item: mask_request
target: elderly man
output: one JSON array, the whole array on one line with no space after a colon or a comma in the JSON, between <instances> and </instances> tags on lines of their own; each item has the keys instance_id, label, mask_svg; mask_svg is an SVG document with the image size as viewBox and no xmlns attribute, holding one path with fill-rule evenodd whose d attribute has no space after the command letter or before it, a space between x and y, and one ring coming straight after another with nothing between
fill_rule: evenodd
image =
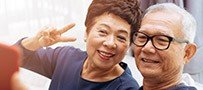
<instances>
[{"instance_id":1,"label":"elderly man","mask_svg":"<svg viewBox=\"0 0 203 90\"><path fill-rule=\"evenodd\" d=\"M139 90L196 90L196 87L187 86L181 83L181 77L184 65L189 62L196 51L196 45L193 43L195 35L196 26L196 22L194 18L186 11L171 3L162 3L164 4L159 4L151 6L147 9L142 21L140 29L133 35L133 40L134 46L133 50L136 61L136 65L144 78L143 81L143 86Z\"/></svg>"}]
</instances>

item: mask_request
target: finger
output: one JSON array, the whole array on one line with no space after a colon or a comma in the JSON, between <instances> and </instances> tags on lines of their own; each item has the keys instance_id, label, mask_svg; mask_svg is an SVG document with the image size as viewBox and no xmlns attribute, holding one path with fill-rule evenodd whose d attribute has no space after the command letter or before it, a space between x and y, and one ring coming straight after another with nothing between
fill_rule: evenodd
<instances>
[{"instance_id":1,"label":"finger","mask_svg":"<svg viewBox=\"0 0 203 90\"><path fill-rule=\"evenodd\" d=\"M49 32L48 31L44 31L40 34L43 36L49 36Z\"/></svg>"},{"instance_id":2,"label":"finger","mask_svg":"<svg viewBox=\"0 0 203 90\"><path fill-rule=\"evenodd\" d=\"M57 42L53 39L47 36L44 36L40 38L39 41L41 47L46 47L51 45Z\"/></svg>"},{"instance_id":3,"label":"finger","mask_svg":"<svg viewBox=\"0 0 203 90\"><path fill-rule=\"evenodd\" d=\"M55 28L54 30L50 31L49 35L50 34L49 36L52 37L50 38L56 39L56 38L61 36Z\"/></svg>"},{"instance_id":4,"label":"finger","mask_svg":"<svg viewBox=\"0 0 203 90\"><path fill-rule=\"evenodd\" d=\"M52 27L49 28L41 32L41 35L44 36L53 37L51 36L56 36L57 34L56 28Z\"/></svg>"},{"instance_id":5,"label":"finger","mask_svg":"<svg viewBox=\"0 0 203 90\"><path fill-rule=\"evenodd\" d=\"M70 23L72 24L69 24L65 26L61 29L58 30L59 34L63 34L64 33L70 29L75 26L75 23Z\"/></svg>"},{"instance_id":6,"label":"finger","mask_svg":"<svg viewBox=\"0 0 203 90\"><path fill-rule=\"evenodd\" d=\"M76 41L76 38L74 37L61 37L57 40L60 42L71 42Z\"/></svg>"},{"instance_id":7,"label":"finger","mask_svg":"<svg viewBox=\"0 0 203 90\"><path fill-rule=\"evenodd\" d=\"M40 39L43 35L47 35L45 33L45 31L49 28L45 26L43 27L39 30L39 31L36 36L37 39Z\"/></svg>"}]
</instances>

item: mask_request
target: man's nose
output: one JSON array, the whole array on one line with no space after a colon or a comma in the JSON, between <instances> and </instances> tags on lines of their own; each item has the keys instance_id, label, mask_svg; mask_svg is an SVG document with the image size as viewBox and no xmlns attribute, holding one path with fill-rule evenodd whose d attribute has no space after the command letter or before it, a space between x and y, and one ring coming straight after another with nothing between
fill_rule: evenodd
<instances>
[{"instance_id":1,"label":"man's nose","mask_svg":"<svg viewBox=\"0 0 203 90\"><path fill-rule=\"evenodd\" d=\"M152 41L150 40L145 44L146 45L142 47L142 51L146 52L155 53L155 51L156 51L154 46L153 45Z\"/></svg>"},{"instance_id":2,"label":"man's nose","mask_svg":"<svg viewBox=\"0 0 203 90\"><path fill-rule=\"evenodd\" d=\"M116 44L114 36L111 36L107 37L107 38L104 42L103 44L105 44L103 45L111 49L114 48L116 48L117 45Z\"/></svg>"}]
</instances>

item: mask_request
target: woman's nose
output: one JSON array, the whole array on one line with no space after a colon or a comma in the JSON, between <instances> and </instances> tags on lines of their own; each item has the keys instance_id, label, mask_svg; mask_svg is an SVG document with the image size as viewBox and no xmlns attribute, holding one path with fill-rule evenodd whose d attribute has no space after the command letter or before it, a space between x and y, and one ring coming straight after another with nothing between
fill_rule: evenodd
<instances>
[{"instance_id":1,"label":"woman's nose","mask_svg":"<svg viewBox=\"0 0 203 90\"><path fill-rule=\"evenodd\" d=\"M105 44L103 45L111 49L116 48L115 38L112 36L110 37L109 37L105 40L103 44Z\"/></svg>"}]
</instances>

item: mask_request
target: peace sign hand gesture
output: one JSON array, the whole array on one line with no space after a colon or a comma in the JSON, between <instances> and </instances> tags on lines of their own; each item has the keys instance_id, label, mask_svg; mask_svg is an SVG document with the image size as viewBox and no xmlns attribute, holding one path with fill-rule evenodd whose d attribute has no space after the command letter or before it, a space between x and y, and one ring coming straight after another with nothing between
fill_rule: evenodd
<instances>
[{"instance_id":1,"label":"peace sign hand gesture","mask_svg":"<svg viewBox=\"0 0 203 90\"><path fill-rule=\"evenodd\" d=\"M52 28L47 27L43 27L40 31L41 32L38 32L36 36L29 38L24 39L21 43L26 49L34 51L42 47L46 47L54 44L58 42L71 42L76 40L76 38L74 37L66 37L61 35L66 32L71 29L71 28L75 26L75 24L73 23L68 25L67 25L60 29L58 29L51 27Z\"/></svg>"}]
</instances>

